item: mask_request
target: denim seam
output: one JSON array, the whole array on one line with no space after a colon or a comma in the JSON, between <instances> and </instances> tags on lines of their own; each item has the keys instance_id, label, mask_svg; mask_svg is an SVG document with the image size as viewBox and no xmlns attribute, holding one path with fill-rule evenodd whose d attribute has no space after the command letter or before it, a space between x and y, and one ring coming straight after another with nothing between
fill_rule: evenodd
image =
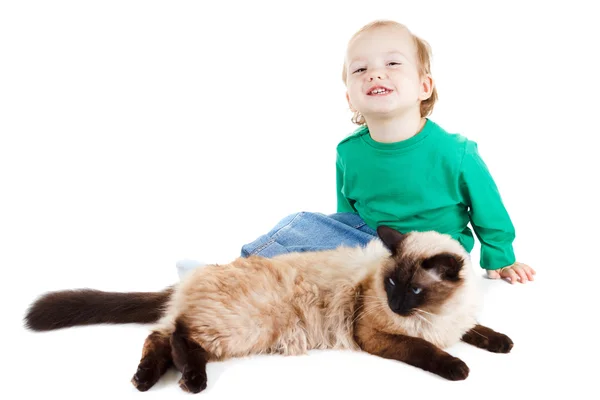
<instances>
[{"instance_id":1,"label":"denim seam","mask_svg":"<svg viewBox=\"0 0 600 400\"><path fill-rule=\"evenodd\" d=\"M273 241L276 240L277 236L281 234L281 231L287 228L288 229L293 224L296 219L305 214L304 212L301 212L296 215L286 224L280 228L274 233L271 236L271 237Z\"/></svg>"},{"instance_id":2,"label":"denim seam","mask_svg":"<svg viewBox=\"0 0 600 400\"><path fill-rule=\"evenodd\" d=\"M292 223L300 216L306 214L303 212L301 212L296 215L286 224L280 228L274 233L271 235L271 239L265 243L261 246L254 250L251 254L256 254L263 250L267 247L275 242L276 240L277 235L279 235L283 229L288 228L289 228Z\"/></svg>"},{"instance_id":3,"label":"denim seam","mask_svg":"<svg viewBox=\"0 0 600 400\"><path fill-rule=\"evenodd\" d=\"M253 255L254 255L258 254L261 251L265 249L267 247L275 242L275 240L271 239L266 243L259 247L250 253Z\"/></svg>"}]
</instances>

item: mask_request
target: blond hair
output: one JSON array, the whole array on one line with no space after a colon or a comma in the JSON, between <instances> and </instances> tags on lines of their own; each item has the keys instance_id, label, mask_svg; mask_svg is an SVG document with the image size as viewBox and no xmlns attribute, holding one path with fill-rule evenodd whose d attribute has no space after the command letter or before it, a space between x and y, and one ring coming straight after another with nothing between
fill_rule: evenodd
<instances>
[{"instance_id":1,"label":"blond hair","mask_svg":"<svg viewBox=\"0 0 600 400\"><path fill-rule=\"evenodd\" d=\"M391 20L376 20L360 28L351 38L349 44L358 36L363 33L376 28L392 26L404 29L409 32L413 39L415 44L420 77L431 74L431 47L426 41L412 33L405 25ZM420 111L421 117L426 117L430 115L433 109L434 105L438 98L437 90L434 84L432 92L429 98L421 102L420 107ZM356 110L352 117L352 122L358 125L365 125L366 122L363 116ZM347 84L347 65L344 61L342 77L344 84Z\"/></svg>"}]
</instances>

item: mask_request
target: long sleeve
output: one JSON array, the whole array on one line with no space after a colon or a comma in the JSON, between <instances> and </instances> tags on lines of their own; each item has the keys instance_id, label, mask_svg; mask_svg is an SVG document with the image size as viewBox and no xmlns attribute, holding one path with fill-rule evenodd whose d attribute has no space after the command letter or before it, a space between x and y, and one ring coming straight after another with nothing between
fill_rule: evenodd
<instances>
[{"instance_id":1,"label":"long sleeve","mask_svg":"<svg viewBox=\"0 0 600 400\"><path fill-rule=\"evenodd\" d=\"M481 245L480 264L482 268L492 270L511 265L515 262L513 243L515 236L515 230L511 220L502 200L498 189L486 165L480 156L475 142L468 141L460 172L459 182L462 194L469 207L469 213L471 224Z\"/></svg>"},{"instance_id":2,"label":"long sleeve","mask_svg":"<svg viewBox=\"0 0 600 400\"><path fill-rule=\"evenodd\" d=\"M336 175L337 197L337 212L356 212L356 211L348 199L344 196L343 192L344 178L344 169L341 158L339 154L337 154L336 159Z\"/></svg>"}]
</instances>

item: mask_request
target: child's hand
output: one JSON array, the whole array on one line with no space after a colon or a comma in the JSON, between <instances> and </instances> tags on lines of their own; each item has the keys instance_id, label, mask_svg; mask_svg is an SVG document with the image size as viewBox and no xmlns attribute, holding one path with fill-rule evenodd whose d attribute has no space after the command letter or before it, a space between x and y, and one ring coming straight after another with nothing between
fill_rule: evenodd
<instances>
[{"instance_id":1,"label":"child's hand","mask_svg":"<svg viewBox=\"0 0 600 400\"><path fill-rule=\"evenodd\" d=\"M517 283L515 282L519 281L524 284L528 280L533 281L533 277L536 273L531 267L522 263L516 262L509 266L496 270L488 270L487 272L488 278L493 279L508 278L512 284Z\"/></svg>"}]
</instances>

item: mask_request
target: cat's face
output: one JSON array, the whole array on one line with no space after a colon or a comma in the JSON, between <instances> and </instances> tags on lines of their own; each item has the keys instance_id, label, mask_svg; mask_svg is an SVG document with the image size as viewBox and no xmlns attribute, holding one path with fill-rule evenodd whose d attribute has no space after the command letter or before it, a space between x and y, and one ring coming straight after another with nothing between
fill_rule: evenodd
<instances>
[{"instance_id":1,"label":"cat's face","mask_svg":"<svg viewBox=\"0 0 600 400\"><path fill-rule=\"evenodd\" d=\"M436 313L452 295L463 282L461 271L465 264L464 252L458 243L448 236L438 234L434 232L415 232L404 235L390 228L383 226L378 228L379 237L391 252L392 256L385 267L381 276L389 307L393 312L402 316L409 316L415 313Z\"/></svg>"}]
</instances>

